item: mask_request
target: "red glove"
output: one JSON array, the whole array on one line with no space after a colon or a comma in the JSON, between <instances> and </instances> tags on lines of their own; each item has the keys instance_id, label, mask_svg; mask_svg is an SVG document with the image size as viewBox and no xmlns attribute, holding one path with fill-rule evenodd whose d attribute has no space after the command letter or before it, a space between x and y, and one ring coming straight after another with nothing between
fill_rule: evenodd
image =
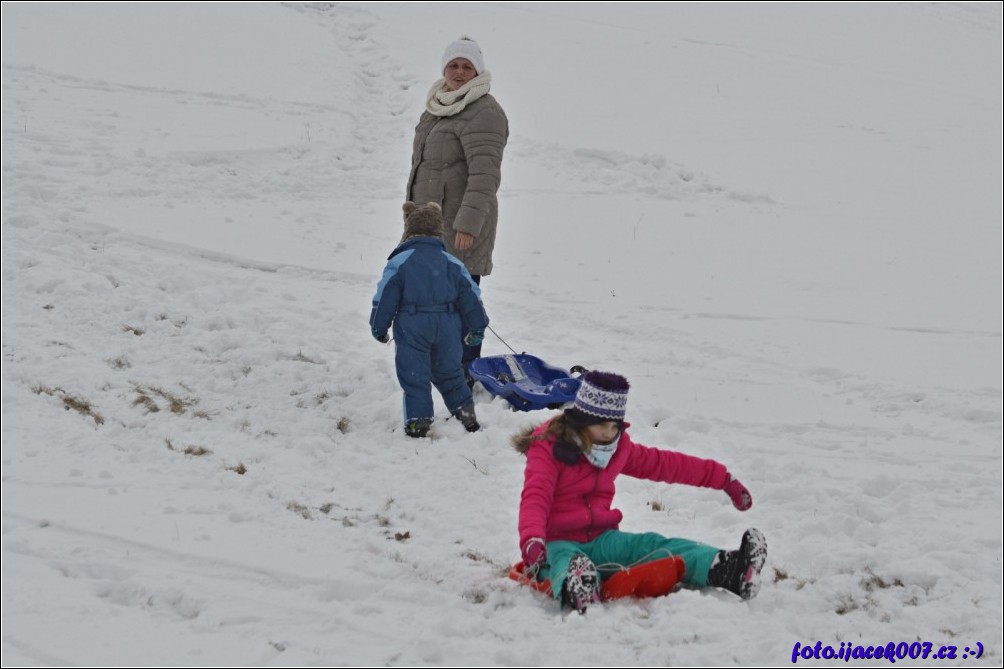
<instances>
[{"instance_id":1,"label":"red glove","mask_svg":"<svg viewBox=\"0 0 1004 669\"><path fill-rule=\"evenodd\" d=\"M547 550L544 540L538 537L534 537L527 540L522 547L521 551L523 562L525 572L529 572L536 573L547 561Z\"/></svg>"},{"instance_id":2,"label":"red glove","mask_svg":"<svg viewBox=\"0 0 1004 669\"><path fill-rule=\"evenodd\" d=\"M730 498L735 508L741 511L745 511L752 507L752 498L750 492L741 482L729 475L726 483L723 489Z\"/></svg>"}]
</instances>

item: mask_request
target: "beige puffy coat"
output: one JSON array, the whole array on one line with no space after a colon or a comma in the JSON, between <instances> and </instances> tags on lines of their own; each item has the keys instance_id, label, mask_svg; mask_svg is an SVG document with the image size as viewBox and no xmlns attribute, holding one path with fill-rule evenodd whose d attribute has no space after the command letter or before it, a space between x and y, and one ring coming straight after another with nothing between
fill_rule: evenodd
<instances>
[{"instance_id":1,"label":"beige puffy coat","mask_svg":"<svg viewBox=\"0 0 1004 669\"><path fill-rule=\"evenodd\" d=\"M459 258L473 275L490 275L492 268L492 254L495 242L498 214L497 192L500 184L503 152L509 135L507 116L492 95L483 95L454 116L438 117L425 111L416 127L411 168L406 199L418 203L434 202L441 205L446 222L444 241L449 252ZM468 233L475 237L472 247L465 251L456 250L454 243L457 230Z\"/></svg>"}]
</instances>

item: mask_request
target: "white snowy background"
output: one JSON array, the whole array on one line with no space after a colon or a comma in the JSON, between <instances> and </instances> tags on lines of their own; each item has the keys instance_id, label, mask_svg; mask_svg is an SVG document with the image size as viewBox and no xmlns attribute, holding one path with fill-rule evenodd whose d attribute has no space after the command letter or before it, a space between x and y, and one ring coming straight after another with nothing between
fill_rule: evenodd
<instances>
[{"instance_id":1,"label":"white snowy background","mask_svg":"<svg viewBox=\"0 0 1004 669\"><path fill-rule=\"evenodd\" d=\"M1002 663L1002 12L1000 3L794 4L2 4L2 660L4 665L790 665L793 645L929 641L958 647L956 665ZM493 328L511 346L567 368L575 364L622 373L633 383L628 412L635 440L721 461L750 487L755 507L741 515L721 492L621 479L617 501L627 531L656 531L733 549L745 527L758 526L770 542L764 588L749 604L721 591L682 590L662 599L610 603L579 616L505 578L518 553L516 523L523 464L507 439L550 412L518 413L482 391L477 408L485 430L471 436L441 414L430 440L405 438L392 348L372 341L366 321L379 272L397 240L413 130L446 44L464 33L479 40L512 131L503 166L496 270L482 285ZM506 345L489 333L484 354L506 354ZM979 641L983 658L960 658Z\"/></svg>"}]
</instances>

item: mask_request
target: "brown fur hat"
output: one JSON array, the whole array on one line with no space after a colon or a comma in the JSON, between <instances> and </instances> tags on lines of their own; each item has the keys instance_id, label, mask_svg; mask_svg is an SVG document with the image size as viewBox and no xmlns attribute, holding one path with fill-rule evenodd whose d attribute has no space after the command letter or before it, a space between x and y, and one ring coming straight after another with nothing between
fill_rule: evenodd
<instances>
[{"instance_id":1,"label":"brown fur hat","mask_svg":"<svg viewBox=\"0 0 1004 669\"><path fill-rule=\"evenodd\" d=\"M404 203L403 208L405 224L404 240L417 236L425 236L442 237L445 223L441 207L432 201L422 205L409 201Z\"/></svg>"}]
</instances>

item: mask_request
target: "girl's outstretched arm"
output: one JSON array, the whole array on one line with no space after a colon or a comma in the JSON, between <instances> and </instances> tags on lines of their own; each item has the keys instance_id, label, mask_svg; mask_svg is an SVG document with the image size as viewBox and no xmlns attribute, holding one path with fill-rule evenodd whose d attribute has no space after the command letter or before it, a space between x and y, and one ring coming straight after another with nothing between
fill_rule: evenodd
<instances>
[{"instance_id":1,"label":"girl's outstretched arm","mask_svg":"<svg viewBox=\"0 0 1004 669\"><path fill-rule=\"evenodd\" d=\"M724 490L736 508L741 511L747 511L752 505L752 497L747 488L730 474L724 465L714 460L700 458L686 454L639 445L631 442L632 451L623 473L633 477L670 483L678 483L720 490Z\"/></svg>"},{"instance_id":2,"label":"girl's outstretched arm","mask_svg":"<svg viewBox=\"0 0 1004 669\"><path fill-rule=\"evenodd\" d=\"M630 456L623 470L624 474L632 477L669 483L676 483L722 490L730 480L726 466L714 460L701 458L673 451L654 448L632 442Z\"/></svg>"}]
</instances>

